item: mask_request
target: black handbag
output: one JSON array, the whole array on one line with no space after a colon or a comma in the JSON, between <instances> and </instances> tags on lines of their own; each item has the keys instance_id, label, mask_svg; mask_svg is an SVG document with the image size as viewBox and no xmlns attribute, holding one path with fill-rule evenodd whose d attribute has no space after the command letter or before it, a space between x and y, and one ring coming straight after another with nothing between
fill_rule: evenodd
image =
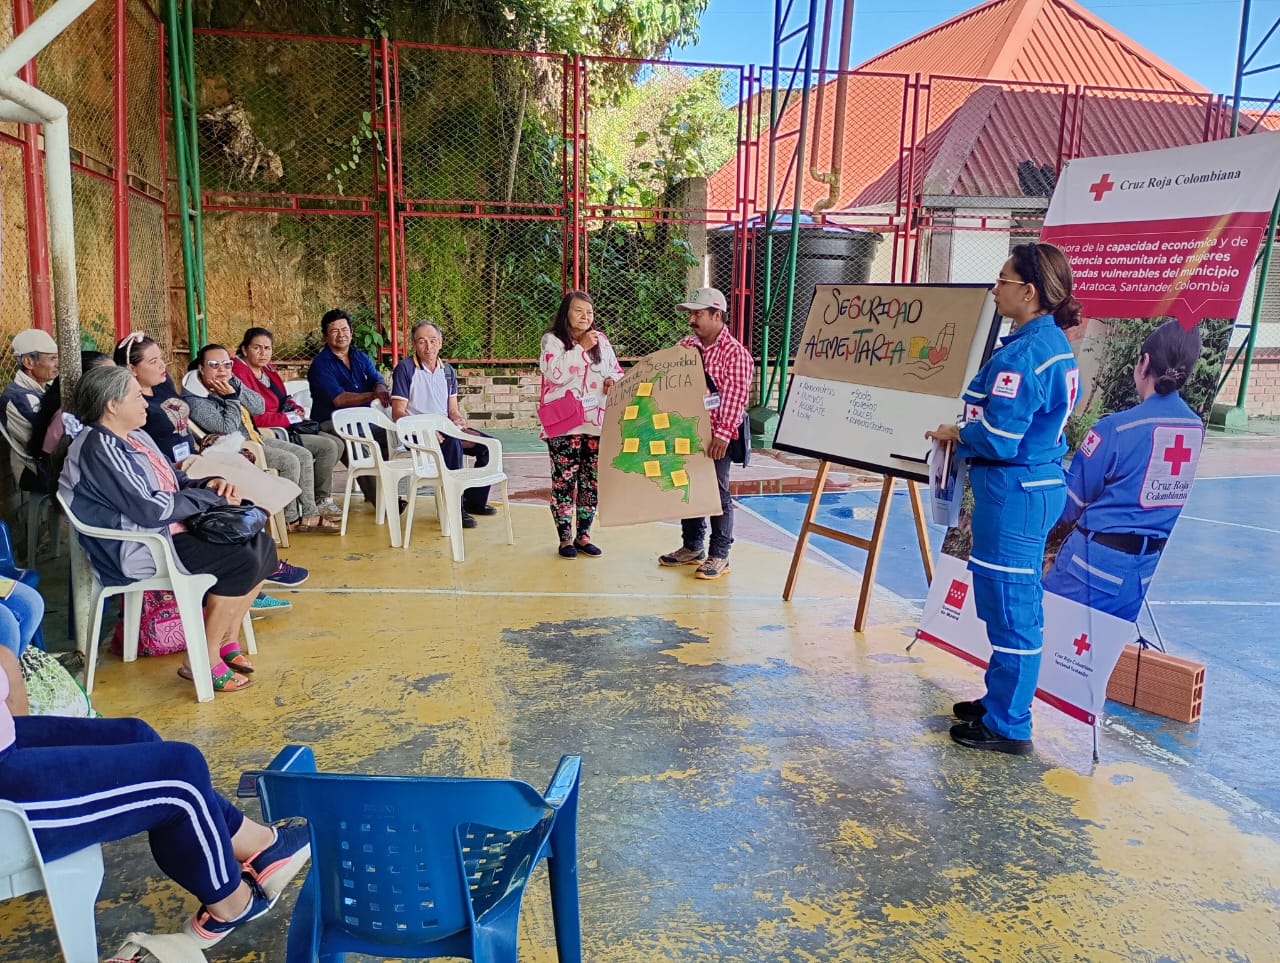
<instances>
[{"instance_id":1,"label":"black handbag","mask_svg":"<svg viewBox=\"0 0 1280 963\"><path fill-rule=\"evenodd\" d=\"M306 419L289 425L286 429L291 443L301 445L301 436L319 434L321 429L318 422L310 419Z\"/></svg>"},{"instance_id":2,"label":"black handbag","mask_svg":"<svg viewBox=\"0 0 1280 963\"><path fill-rule=\"evenodd\" d=\"M183 520L183 524L189 533L211 544L233 545L246 543L264 530L268 520L267 511L247 501L237 505L217 506L195 514Z\"/></svg>"}]
</instances>

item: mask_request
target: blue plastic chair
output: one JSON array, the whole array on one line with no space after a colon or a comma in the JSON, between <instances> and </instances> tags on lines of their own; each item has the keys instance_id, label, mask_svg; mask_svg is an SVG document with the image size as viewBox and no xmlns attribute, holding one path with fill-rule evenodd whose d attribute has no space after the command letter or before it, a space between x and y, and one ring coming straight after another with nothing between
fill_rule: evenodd
<instances>
[{"instance_id":1,"label":"blue plastic chair","mask_svg":"<svg viewBox=\"0 0 1280 963\"><path fill-rule=\"evenodd\" d=\"M527 882L539 861L546 856L559 963L581 963L576 840L581 757L563 756L545 794L515 779L345 775L316 772L311 748L290 745L277 756L269 770L247 774L241 785L256 791L268 822L295 816L308 819L312 840L312 865L301 891L288 934L287 962L342 960L346 953L403 958L461 957L483 963L516 963L519 910Z\"/></svg>"},{"instance_id":2,"label":"blue plastic chair","mask_svg":"<svg viewBox=\"0 0 1280 963\"><path fill-rule=\"evenodd\" d=\"M13 579L27 585L32 588L37 588L40 580L39 573L33 569L22 568L17 565L14 557L10 531L6 523L0 520L0 576ZM37 629L32 639L32 644L43 651L46 647L41 624Z\"/></svg>"}]
</instances>

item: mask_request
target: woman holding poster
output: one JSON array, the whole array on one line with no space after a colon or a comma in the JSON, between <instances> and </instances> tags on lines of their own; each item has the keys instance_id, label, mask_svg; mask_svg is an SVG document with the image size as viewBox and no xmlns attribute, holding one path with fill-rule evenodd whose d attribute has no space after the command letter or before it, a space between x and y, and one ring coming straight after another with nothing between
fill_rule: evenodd
<instances>
[{"instance_id":1,"label":"woman holding poster","mask_svg":"<svg viewBox=\"0 0 1280 963\"><path fill-rule=\"evenodd\" d=\"M1153 331L1144 342L1132 375L1141 403L1103 418L1087 433L1072 461L1067 475L1067 500L1061 522L1076 525L1062 546L1043 584L1044 589L1129 621L1136 619L1165 543L1191 491L1204 434L1203 422L1178 394L1194 370L1202 348L1198 326L1186 331L1177 320L1169 320Z\"/></svg>"},{"instance_id":2,"label":"woman holding poster","mask_svg":"<svg viewBox=\"0 0 1280 963\"><path fill-rule=\"evenodd\" d=\"M965 390L964 425L941 425L927 437L957 443L956 456L968 460L973 493L972 546L969 562L977 614L985 623L992 649L983 699L956 703L954 713L963 721L950 729L952 739L967 747L1021 755L1031 752L1031 705L1039 672L1043 621L1041 574L1047 533L1062 512L1066 498L1061 460L1067 450L1063 430L1079 391L1079 370L1063 330L1081 323L1081 308L1072 295L1072 274L1064 253L1054 245L1030 243L1014 247L993 288L997 310L1012 322L1012 330Z\"/></svg>"}]
</instances>

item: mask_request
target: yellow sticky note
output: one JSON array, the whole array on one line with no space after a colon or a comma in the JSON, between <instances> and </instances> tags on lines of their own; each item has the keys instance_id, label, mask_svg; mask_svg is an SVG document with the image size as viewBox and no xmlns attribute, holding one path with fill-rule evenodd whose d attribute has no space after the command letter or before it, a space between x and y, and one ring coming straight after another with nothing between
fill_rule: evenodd
<instances>
[{"instance_id":1,"label":"yellow sticky note","mask_svg":"<svg viewBox=\"0 0 1280 963\"><path fill-rule=\"evenodd\" d=\"M635 420L638 416L639 406L632 405L634 406L626 406L624 410L623 420Z\"/></svg>"},{"instance_id":2,"label":"yellow sticky note","mask_svg":"<svg viewBox=\"0 0 1280 963\"><path fill-rule=\"evenodd\" d=\"M647 477L655 477L660 476L661 472L660 462L656 461L647 461L644 463L645 475Z\"/></svg>"},{"instance_id":3,"label":"yellow sticky note","mask_svg":"<svg viewBox=\"0 0 1280 963\"><path fill-rule=\"evenodd\" d=\"M653 428L661 430L669 428L670 425L669 416L666 412L655 414L652 419Z\"/></svg>"},{"instance_id":4,"label":"yellow sticky note","mask_svg":"<svg viewBox=\"0 0 1280 963\"><path fill-rule=\"evenodd\" d=\"M682 470L676 470L671 473L671 480L674 487L686 487L689 483L687 472Z\"/></svg>"},{"instance_id":5,"label":"yellow sticky note","mask_svg":"<svg viewBox=\"0 0 1280 963\"><path fill-rule=\"evenodd\" d=\"M690 440L687 438L678 438L674 440L674 452L679 455L685 455L690 454L691 450Z\"/></svg>"},{"instance_id":6,"label":"yellow sticky note","mask_svg":"<svg viewBox=\"0 0 1280 963\"><path fill-rule=\"evenodd\" d=\"M637 397L650 397L652 394L653 386L652 382L644 382L637 387L636 394Z\"/></svg>"},{"instance_id":7,"label":"yellow sticky note","mask_svg":"<svg viewBox=\"0 0 1280 963\"><path fill-rule=\"evenodd\" d=\"M622 451L625 453L637 453L639 449L639 439L632 437L623 439Z\"/></svg>"},{"instance_id":8,"label":"yellow sticky note","mask_svg":"<svg viewBox=\"0 0 1280 963\"><path fill-rule=\"evenodd\" d=\"M662 440L649 441L649 453L652 455L663 455L667 454L666 442Z\"/></svg>"}]
</instances>

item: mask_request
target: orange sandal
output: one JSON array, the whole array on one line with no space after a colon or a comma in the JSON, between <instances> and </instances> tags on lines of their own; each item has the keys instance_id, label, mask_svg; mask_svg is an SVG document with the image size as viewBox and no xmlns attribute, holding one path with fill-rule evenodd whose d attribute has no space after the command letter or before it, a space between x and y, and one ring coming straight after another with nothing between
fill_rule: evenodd
<instances>
[{"instance_id":1,"label":"orange sandal","mask_svg":"<svg viewBox=\"0 0 1280 963\"><path fill-rule=\"evenodd\" d=\"M252 680L230 668L224 661L219 661L212 669L212 680L214 690L218 692L231 692L243 689L252 685ZM182 678L190 681L194 681L194 676L189 666L181 666L176 673Z\"/></svg>"},{"instance_id":2,"label":"orange sandal","mask_svg":"<svg viewBox=\"0 0 1280 963\"><path fill-rule=\"evenodd\" d=\"M254 671L254 667L247 657L239 648L239 641L231 640L222 644L219 650L220 657L230 668L248 675Z\"/></svg>"}]
</instances>

